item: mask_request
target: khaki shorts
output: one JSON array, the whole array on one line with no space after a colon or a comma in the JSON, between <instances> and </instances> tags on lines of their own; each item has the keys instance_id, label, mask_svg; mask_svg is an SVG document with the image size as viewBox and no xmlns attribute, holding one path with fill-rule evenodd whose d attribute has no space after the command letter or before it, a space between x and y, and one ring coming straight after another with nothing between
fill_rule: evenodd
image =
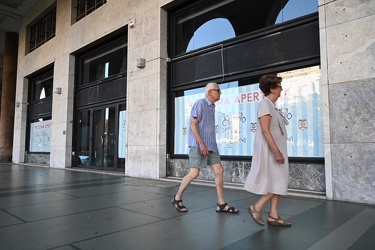
<instances>
[{"instance_id":1,"label":"khaki shorts","mask_svg":"<svg viewBox=\"0 0 375 250\"><path fill-rule=\"evenodd\" d=\"M203 156L201 153L199 148L194 147L190 147L189 156L189 163L191 168L204 168L208 165L212 165L221 163L220 153L216 152L209 151L209 155L207 156Z\"/></svg>"}]
</instances>

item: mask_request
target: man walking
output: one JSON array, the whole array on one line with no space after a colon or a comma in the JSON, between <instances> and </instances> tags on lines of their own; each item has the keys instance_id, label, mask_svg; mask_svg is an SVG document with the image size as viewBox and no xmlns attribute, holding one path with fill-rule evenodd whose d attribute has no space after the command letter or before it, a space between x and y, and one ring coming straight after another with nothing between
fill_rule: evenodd
<instances>
[{"instance_id":1,"label":"man walking","mask_svg":"<svg viewBox=\"0 0 375 250\"><path fill-rule=\"evenodd\" d=\"M182 195L192 181L199 176L200 169L210 165L214 171L215 179L215 183L218 199L216 211L219 212L238 213L239 210L230 206L224 201L223 192L223 175L224 171L218 150L215 133L215 102L220 100L221 91L217 83L211 82L206 85L205 90L205 98L200 99L193 105L190 116L190 128L188 138L188 144L190 148L189 157L190 170L181 182L179 189L171 202L178 212L186 212L189 210L184 205L182 201Z\"/></svg>"}]
</instances>

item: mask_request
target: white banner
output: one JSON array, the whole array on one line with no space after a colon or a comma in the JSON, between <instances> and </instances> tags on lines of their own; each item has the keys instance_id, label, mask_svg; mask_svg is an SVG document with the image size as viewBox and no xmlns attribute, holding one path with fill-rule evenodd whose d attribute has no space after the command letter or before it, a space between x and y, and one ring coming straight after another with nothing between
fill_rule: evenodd
<instances>
[{"instance_id":1,"label":"white banner","mask_svg":"<svg viewBox=\"0 0 375 250\"><path fill-rule=\"evenodd\" d=\"M52 120L45 120L47 121L43 121L32 123L31 122L30 133L30 152L50 152L50 142L51 132Z\"/></svg>"},{"instance_id":2,"label":"white banner","mask_svg":"<svg viewBox=\"0 0 375 250\"><path fill-rule=\"evenodd\" d=\"M125 158L126 156L126 111L120 111L119 116L119 129L118 148L118 157L121 158Z\"/></svg>"},{"instance_id":3,"label":"white banner","mask_svg":"<svg viewBox=\"0 0 375 250\"><path fill-rule=\"evenodd\" d=\"M315 67L305 69L287 72L280 74L283 78L282 84L283 90L276 106L281 109L284 115L290 121L287 126L288 140L287 144L288 148L288 155L294 157L324 157L323 144L323 129L320 84L320 70ZM221 100L217 102L215 111L216 135L220 154L231 156L251 156L253 152L254 133L257 128L257 109L259 102L265 97L259 88L259 84L255 84L239 87L225 89L226 83L221 86L222 91ZM175 137L174 154L188 154L188 139L190 111L195 101L204 97L204 90L198 94L186 95L175 99Z\"/></svg>"}]
</instances>

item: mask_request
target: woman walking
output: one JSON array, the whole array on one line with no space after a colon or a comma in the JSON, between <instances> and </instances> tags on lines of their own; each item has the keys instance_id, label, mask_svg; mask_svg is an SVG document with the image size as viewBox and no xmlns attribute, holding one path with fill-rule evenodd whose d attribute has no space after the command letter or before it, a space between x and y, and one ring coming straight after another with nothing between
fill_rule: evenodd
<instances>
[{"instance_id":1,"label":"woman walking","mask_svg":"<svg viewBox=\"0 0 375 250\"><path fill-rule=\"evenodd\" d=\"M267 225L286 226L291 226L291 223L286 221L279 216L278 207L280 195L287 195L289 167L286 142L287 138L286 128L285 127L288 123L287 119L282 115L281 111L276 108L275 103L280 96L282 89L281 83L283 78L273 75L264 75L260 80L259 87L266 97L259 103L257 112L258 122L258 126L255 135L253 155L251 169L244 186L244 189L250 192L261 195L260 199L255 203L250 205L248 211L255 222L262 226L265 224L261 216L263 207L267 201L270 201L270 211L267 220Z\"/></svg>"}]
</instances>

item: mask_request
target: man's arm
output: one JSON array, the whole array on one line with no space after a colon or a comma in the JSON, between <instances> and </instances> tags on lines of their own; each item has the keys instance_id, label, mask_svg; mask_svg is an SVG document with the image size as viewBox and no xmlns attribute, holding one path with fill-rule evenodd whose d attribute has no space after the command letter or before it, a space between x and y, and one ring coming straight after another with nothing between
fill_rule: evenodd
<instances>
[{"instance_id":1,"label":"man's arm","mask_svg":"<svg viewBox=\"0 0 375 250\"><path fill-rule=\"evenodd\" d=\"M209 154L208 149L199 132L198 127L199 120L198 120L195 116L190 125L190 128L199 145L200 149L202 155L207 156Z\"/></svg>"}]
</instances>

